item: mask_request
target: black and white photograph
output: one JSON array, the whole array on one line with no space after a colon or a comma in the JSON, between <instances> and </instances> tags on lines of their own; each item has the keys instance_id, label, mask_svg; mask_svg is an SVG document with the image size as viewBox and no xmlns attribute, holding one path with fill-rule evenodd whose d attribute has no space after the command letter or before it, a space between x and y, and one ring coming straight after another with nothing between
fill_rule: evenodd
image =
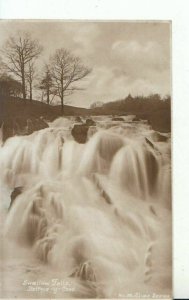
<instances>
[{"instance_id":1,"label":"black and white photograph","mask_svg":"<svg viewBox=\"0 0 189 300\"><path fill-rule=\"evenodd\" d=\"M0 223L0 276L1 280L0 298L43 299L93 298L148 299L172 299L172 158L171 118L172 100L172 24L170 20L139 21L123 20L81 21L55 20L0 20Z\"/></svg>"}]
</instances>

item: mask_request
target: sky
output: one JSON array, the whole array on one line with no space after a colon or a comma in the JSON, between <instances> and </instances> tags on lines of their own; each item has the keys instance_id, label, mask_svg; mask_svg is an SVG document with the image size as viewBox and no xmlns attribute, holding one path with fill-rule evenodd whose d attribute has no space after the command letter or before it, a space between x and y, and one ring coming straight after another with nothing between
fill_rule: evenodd
<instances>
[{"instance_id":1,"label":"sky","mask_svg":"<svg viewBox=\"0 0 189 300\"><path fill-rule=\"evenodd\" d=\"M81 83L84 90L76 92L67 99L68 104L76 106L88 107L94 102L98 101L107 102L125 98L129 93L133 96L140 95L148 95L152 93L158 93L163 96L171 93L171 23L167 22L124 22L106 22L78 22L50 21L46 20L42 21L30 21L0 21L0 49L9 36L18 34L18 32L25 31L29 32L34 39L38 39L43 47L43 51L37 63L39 67L44 63L48 62L49 57L59 48L66 48L73 54L81 58L84 65L92 69L91 74Z\"/></svg>"}]
</instances>

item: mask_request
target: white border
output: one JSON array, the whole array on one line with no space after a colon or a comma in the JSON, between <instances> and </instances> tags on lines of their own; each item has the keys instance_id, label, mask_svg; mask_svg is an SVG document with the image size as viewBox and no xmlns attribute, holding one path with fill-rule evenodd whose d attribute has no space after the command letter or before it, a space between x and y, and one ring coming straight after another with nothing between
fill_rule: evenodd
<instances>
[{"instance_id":1,"label":"white border","mask_svg":"<svg viewBox=\"0 0 189 300\"><path fill-rule=\"evenodd\" d=\"M173 212L174 219L173 226L174 248L174 298L189 298L189 200L189 144L188 140L189 136L189 58L189 24L188 17L189 5L187 0L155 0L133 0L131 1L125 0L36 0L0 0L0 19L71 19L94 20L103 20L107 19L112 20L172 20L173 44L173 123Z\"/></svg>"}]
</instances>

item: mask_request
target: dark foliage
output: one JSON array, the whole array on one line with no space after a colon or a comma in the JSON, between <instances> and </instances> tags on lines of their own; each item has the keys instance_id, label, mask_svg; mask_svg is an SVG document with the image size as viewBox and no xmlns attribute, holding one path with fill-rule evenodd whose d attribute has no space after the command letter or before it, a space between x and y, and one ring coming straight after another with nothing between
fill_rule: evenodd
<instances>
[{"instance_id":1,"label":"dark foliage","mask_svg":"<svg viewBox=\"0 0 189 300\"><path fill-rule=\"evenodd\" d=\"M124 99L106 103L101 107L95 108L91 110L91 114L96 115L129 115L133 114L137 116L133 121L138 121L142 119L148 120L154 130L165 132L171 132L171 97L167 96L162 99L159 94L153 94L145 97L143 96L139 96L133 97L129 95Z\"/></svg>"},{"instance_id":2,"label":"dark foliage","mask_svg":"<svg viewBox=\"0 0 189 300\"><path fill-rule=\"evenodd\" d=\"M11 76L4 74L0 76L0 95L3 96L10 96L19 97L21 95L22 91L22 86L20 82L14 79Z\"/></svg>"}]
</instances>

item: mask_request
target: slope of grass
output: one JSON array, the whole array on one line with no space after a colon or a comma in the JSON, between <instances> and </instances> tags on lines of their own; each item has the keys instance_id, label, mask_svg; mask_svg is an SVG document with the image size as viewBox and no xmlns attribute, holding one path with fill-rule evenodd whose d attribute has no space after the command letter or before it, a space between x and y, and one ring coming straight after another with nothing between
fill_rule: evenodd
<instances>
[{"instance_id":1,"label":"slope of grass","mask_svg":"<svg viewBox=\"0 0 189 300\"><path fill-rule=\"evenodd\" d=\"M64 108L64 116L79 116L102 115L125 115L134 114L139 118L148 120L154 130L165 132L171 132L171 117L170 104L161 102L155 106L153 102L148 101L147 106L145 102L140 107L137 102L133 102L133 105L128 106L126 101L115 101L96 108L90 109L76 107L65 105ZM38 119L43 119L51 121L62 115L61 106L51 106L41 102L33 100L24 100L20 98L16 98L10 97L6 98L0 96L0 123L9 124L16 120L20 124L24 123L29 119L34 122Z\"/></svg>"}]
</instances>

